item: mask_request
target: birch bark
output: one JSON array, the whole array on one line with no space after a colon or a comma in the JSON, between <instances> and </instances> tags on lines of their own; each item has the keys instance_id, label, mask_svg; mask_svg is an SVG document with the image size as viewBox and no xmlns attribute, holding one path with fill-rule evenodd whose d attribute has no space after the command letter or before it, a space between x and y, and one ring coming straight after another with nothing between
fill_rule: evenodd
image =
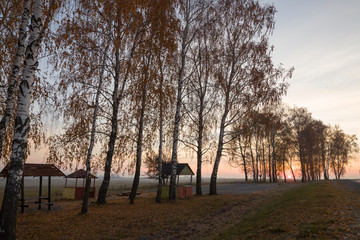
<instances>
[{"instance_id":1,"label":"birch bark","mask_svg":"<svg viewBox=\"0 0 360 240\"><path fill-rule=\"evenodd\" d=\"M4 195L0 217L1 217L0 235L1 239L16 239L16 227L18 198L23 172L28 135L30 127L30 120L29 113L33 86L35 75L35 71L38 65L38 53L42 37L43 30L42 25L42 0L34 0L33 13L31 17L30 37L29 42L26 48L24 66L22 80L19 87L18 106L15 122L12 152L6 185Z\"/></svg>"},{"instance_id":2,"label":"birch bark","mask_svg":"<svg viewBox=\"0 0 360 240\"><path fill-rule=\"evenodd\" d=\"M217 193L217 186L216 188L217 176L218 170L222 154L223 147L224 143L224 138L226 119L229 111L228 108L228 96L226 99L225 105L225 109L221 120L219 138L218 143L217 152L213 169L211 176L210 185L210 189L209 194L212 195L216 195Z\"/></svg>"},{"instance_id":3,"label":"birch bark","mask_svg":"<svg viewBox=\"0 0 360 240\"><path fill-rule=\"evenodd\" d=\"M161 58L161 51L160 51L158 56L158 60L160 67L159 66L160 74L159 95L159 146L159 151L158 156L159 154L158 165L158 186L157 190L156 201L157 203L161 203L162 187L163 180L162 179L162 158L163 138L163 123L164 119L163 108L163 96L164 98L163 90L164 76L163 72L163 68Z\"/></svg>"},{"instance_id":4,"label":"birch bark","mask_svg":"<svg viewBox=\"0 0 360 240\"><path fill-rule=\"evenodd\" d=\"M245 142L244 147L242 147L241 142L241 135L239 135L238 138L239 148L243 162L244 171L245 179L246 183L248 180L247 170L246 155L246 144Z\"/></svg>"},{"instance_id":5,"label":"birch bark","mask_svg":"<svg viewBox=\"0 0 360 240\"><path fill-rule=\"evenodd\" d=\"M151 53L148 57L146 65L146 69L144 75L141 98L141 106L139 124L138 137L137 144L136 161L136 165L135 174L134 178L131 192L129 197L130 199L130 204L134 204L134 202L139 183L141 163L142 159L142 147L143 139L144 123L144 119L146 103L147 87L148 75L149 67L151 59Z\"/></svg>"},{"instance_id":6,"label":"birch bark","mask_svg":"<svg viewBox=\"0 0 360 240\"><path fill-rule=\"evenodd\" d=\"M119 51L117 50L115 54L115 71L114 84L112 96L112 109L111 126L111 130L106 158L104 173L104 177L103 181L99 190L97 202L99 204L106 204L106 196L108 187L110 182L110 178L111 168L117 134L118 128L118 124L119 98L118 94L119 90L119 86L120 60Z\"/></svg>"},{"instance_id":7,"label":"birch bark","mask_svg":"<svg viewBox=\"0 0 360 240\"><path fill-rule=\"evenodd\" d=\"M190 20L189 16L190 12L190 1L186 1L185 12L185 27L182 34L181 49L181 56L179 72L177 82L177 91L176 110L174 122L173 139L172 153L171 162L171 174L169 190L169 199L176 201L176 183L177 161L177 154L179 135L179 131L181 116L182 95L183 91L184 72L185 68L186 58L186 50L188 42L188 35Z\"/></svg>"},{"instance_id":8,"label":"birch bark","mask_svg":"<svg viewBox=\"0 0 360 240\"><path fill-rule=\"evenodd\" d=\"M139 123L139 128L137 145L136 162L135 176L134 177L132 188L130 195L130 204L134 204L134 202L136 195L137 190L139 183L141 163L142 149L143 134L144 124L145 102L146 104L146 84L144 84L143 89L141 105L141 113Z\"/></svg>"},{"instance_id":9,"label":"birch bark","mask_svg":"<svg viewBox=\"0 0 360 240\"><path fill-rule=\"evenodd\" d=\"M104 75L106 63L107 47L104 52L103 57L102 66L100 75L99 82L96 94L95 105L92 122L91 135L86 162L86 183L83 201L82 206L81 213L87 213L88 209L89 189L90 191L91 177L90 175L91 171L91 158L93 149L95 142L96 121L97 119L99 104L99 99L103 82Z\"/></svg>"},{"instance_id":10,"label":"birch bark","mask_svg":"<svg viewBox=\"0 0 360 240\"><path fill-rule=\"evenodd\" d=\"M126 71L123 78L120 87L120 61L121 63L120 55L120 51L118 48L115 53L115 71L114 84L112 96L112 109L111 126L111 130L106 158L104 173L104 177L103 181L99 190L97 202L99 204L106 204L106 196L108 188L110 181L110 177L112 161L114 153L115 145L118 129L118 115L120 102L124 95L125 89L128 79L130 72L130 67L132 63L134 55L135 49L137 48L138 44L139 37L141 30L139 30L134 38L134 41L131 48L129 56L126 63Z\"/></svg>"},{"instance_id":11,"label":"birch bark","mask_svg":"<svg viewBox=\"0 0 360 240\"><path fill-rule=\"evenodd\" d=\"M160 109L159 136L159 150L158 169L158 186L157 191L156 202L159 203L161 202L162 188L162 150L163 142L162 144L163 138L163 114L162 105L163 107L162 98L162 81L161 79L160 88L160 106L159 104Z\"/></svg>"},{"instance_id":12,"label":"birch bark","mask_svg":"<svg viewBox=\"0 0 360 240\"><path fill-rule=\"evenodd\" d=\"M202 98L199 115L198 130L197 152L197 167L196 186L196 195L202 195L201 179L202 175L202 169L201 171L202 165L202 158L203 152L202 148L203 136L204 125L203 118L203 98Z\"/></svg>"},{"instance_id":13,"label":"birch bark","mask_svg":"<svg viewBox=\"0 0 360 240\"><path fill-rule=\"evenodd\" d=\"M25 0L19 31L18 43L17 50L10 77L9 76L9 81L7 93L7 97L6 106L3 117L0 123L0 158L1 158L6 129L8 128L11 117L13 111L15 100L15 91L18 86L18 75L23 63L24 56L25 52L25 42L27 35L27 27L29 19L30 11L30 0Z\"/></svg>"}]
</instances>

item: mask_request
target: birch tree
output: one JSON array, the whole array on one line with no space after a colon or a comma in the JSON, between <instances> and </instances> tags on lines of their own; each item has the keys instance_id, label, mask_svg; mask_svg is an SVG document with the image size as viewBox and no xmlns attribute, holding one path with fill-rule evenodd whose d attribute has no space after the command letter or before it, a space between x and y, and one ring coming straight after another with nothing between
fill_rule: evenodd
<instances>
[{"instance_id":1,"label":"birch tree","mask_svg":"<svg viewBox=\"0 0 360 240\"><path fill-rule=\"evenodd\" d=\"M145 109L146 105L148 88L150 84L149 73L149 66L151 63L152 54L150 53L147 55L143 56L143 69L139 81L139 90L141 91L140 104L140 113L138 123L138 132L136 152L136 165L135 174L131 191L129 198L130 198L130 204L134 204L134 201L139 183L140 177L140 171L142 156L143 136L145 116Z\"/></svg>"},{"instance_id":2,"label":"birch tree","mask_svg":"<svg viewBox=\"0 0 360 240\"><path fill-rule=\"evenodd\" d=\"M310 122L312 118L310 113L304 108L293 108L290 112L290 117L291 125L296 135L297 149L298 157L299 157L301 173L302 177L301 176L301 181L304 182L306 181L306 169L305 148L305 144L306 144L305 140L304 131L306 127Z\"/></svg>"},{"instance_id":3,"label":"birch tree","mask_svg":"<svg viewBox=\"0 0 360 240\"><path fill-rule=\"evenodd\" d=\"M335 175L335 177L338 181L345 173L345 167L349 164L349 160L355 156L353 154L358 152L359 150L357 142L357 137L354 135L349 135L344 133L339 127L340 126L335 126L331 137L330 144L330 152L329 154L330 158L330 162L331 168Z\"/></svg>"},{"instance_id":4,"label":"birch tree","mask_svg":"<svg viewBox=\"0 0 360 240\"><path fill-rule=\"evenodd\" d=\"M86 183L85 187L83 200L81 213L86 213L88 208L88 203L89 193L91 181L91 159L92 153L95 143L95 139L96 123L98 112L99 104L99 100L101 92L103 82L104 74L106 63L107 52L107 48L106 47L103 57L103 62L101 68L101 73L100 73L98 86L95 99L94 111L92 119L92 124L90 140L87 156L86 161Z\"/></svg>"},{"instance_id":5,"label":"birch tree","mask_svg":"<svg viewBox=\"0 0 360 240\"><path fill-rule=\"evenodd\" d=\"M230 157L229 162L231 166L237 168L241 167L244 173L245 180L247 183L248 179L248 176L250 172L248 169L248 161L249 156L248 152L249 148L249 141L251 141L250 132L245 121L238 121L232 125L232 132L234 132L236 136L234 140L229 143L230 145ZM243 120L247 119L245 117Z\"/></svg>"},{"instance_id":6,"label":"birch tree","mask_svg":"<svg viewBox=\"0 0 360 240\"><path fill-rule=\"evenodd\" d=\"M24 68L22 76L22 80L19 87L19 100L15 123L14 138L12 148L12 152L8 174L0 216L1 220L0 233L2 239L16 239L15 231L16 226L18 198L23 170L25 155L27 144L27 140L30 124L29 112L30 108L33 82L34 84L35 73L38 63L38 53L44 28L42 24L42 0L34 0L33 12L31 17L30 38L26 48Z\"/></svg>"},{"instance_id":7,"label":"birch tree","mask_svg":"<svg viewBox=\"0 0 360 240\"><path fill-rule=\"evenodd\" d=\"M220 35L222 36L218 43L219 52L215 72L216 80L220 89L222 101L220 127L216 154L210 184L210 194L216 194L216 183L219 166L225 144L232 140L231 133L225 133L226 128L239 118L248 110L259 104L278 100L287 88L287 84L283 82L285 78L290 77L291 73L283 69L274 67L270 58L271 49L268 44L268 37L274 27L274 18L275 10L274 6L269 5L261 6L259 2L242 0L236 1L225 1L218 1L222 12L222 18L219 22L223 31Z\"/></svg>"},{"instance_id":8,"label":"birch tree","mask_svg":"<svg viewBox=\"0 0 360 240\"><path fill-rule=\"evenodd\" d=\"M189 67L192 73L189 79L189 82L186 87L186 100L184 103L184 110L188 124L181 142L196 153L197 159L196 186L196 195L202 195L201 180L202 164L204 155L210 150L212 141L211 133L212 127L215 121L215 108L217 100L217 89L212 77L212 66L214 62L214 57L216 53L213 48L218 34L219 34L216 27L217 13L213 6L209 5L195 21L198 26L197 34L194 37L193 43L189 46Z\"/></svg>"},{"instance_id":9,"label":"birch tree","mask_svg":"<svg viewBox=\"0 0 360 240\"><path fill-rule=\"evenodd\" d=\"M175 201L176 199L176 182L177 160L178 149L179 133L180 124L182 116L182 109L184 89L185 85L185 81L188 77L187 74L189 74L186 70L188 63L188 53L189 47L193 41L196 31L197 25L195 25L195 21L210 5L208 1L183 0L179 2L178 15L180 26L177 34L179 47L178 52L178 60L176 72L177 76L176 84L177 88L176 99L176 105L174 119L173 137L172 156L171 155L172 172L170 180L169 193L169 199Z\"/></svg>"},{"instance_id":10,"label":"birch tree","mask_svg":"<svg viewBox=\"0 0 360 240\"><path fill-rule=\"evenodd\" d=\"M109 75L109 51L110 33L111 25L108 29L100 28L107 25L105 19L97 18L94 12L89 11L86 7L79 3L75 10L71 4L66 6L67 14L58 30L53 43L56 47L57 57L50 62L53 66L54 72L58 77L55 86L56 92L53 96L54 111L55 116L63 120L64 124L63 132L49 137L48 141L49 149L48 161L57 163L65 167L73 168L77 169L79 165L86 163L91 135L91 131L93 119L88 117L93 115L95 107L99 113L98 125L95 129L97 134L94 137L94 146L102 139L108 136L107 127L104 122L107 116L104 112L109 94L106 88L110 85L111 79ZM95 104L98 90L100 95L98 100L98 104ZM94 22L95 18L98 22Z\"/></svg>"},{"instance_id":11,"label":"birch tree","mask_svg":"<svg viewBox=\"0 0 360 240\"><path fill-rule=\"evenodd\" d=\"M24 61L24 56L26 45L28 38L28 32L27 28L29 24L30 16L30 7L31 1L17 0L11 0L0 2L0 41L2 46L0 50L0 141L0 159L3 164L7 164L11 155L14 123L14 119L17 103L16 93L20 82L20 76L22 72ZM42 109L38 111L31 107L30 112L32 120L29 135L29 144L36 147L40 145L42 141L42 123L41 114ZM39 106L40 101L45 101L49 89L44 81L39 81L39 77L35 79L33 97L32 101ZM44 13L45 18L44 25L46 30L54 11L57 7L54 0L49 2L52 2L51 7L45 6ZM28 148L26 155L30 154L30 148Z\"/></svg>"},{"instance_id":12,"label":"birch tree","mask_svg":"<svg viewBox=\"0 0 360 240\"><path fill-rule=\"evenodd\" d=\"M172 73L170 70L174 64L174 58L175 44L172 37L167 40L166 48L162 47L162 45L159 45L158 53L155 58L157 68L158 77L158 86L156 92L157 98L157 103L158 115L156 119L158 119L159 141L158 149L157 168L158 185L156 198L156 202L160 203L161 201L163 179L162 178L162 165L164 161L164 144L165 140L166 128L169 129L169 119L171 115L171 107L173 106L175 93L174 89L171 83ZM177 24L172 23L174 30L176 25ZM166 36L173 36L173 34L166 34Z\"/></svg>"},{"instance_id":13,"label":"birch tree","mask_svg":"<svg viewBox=\"0 0 360 240\"><path fill-rule=\"evenodd\" d=\"M31 0L25 0L24 5L23 12L21 16L21 21L19 27L19 32L17 48L14 61L13 60L13 65L9 79L7 91L7 96L6 105L3 116L0 122L0 159L2 155L2 151L6 132L10 123L15 103L15 91L17 90L18 82L18 75L22 67L25 51L26 40L27 34L27 27L29 19L30 13L30 6ZM3 15L4 20L9 16ZM10 0L7 4L11 4ZM6 25L2 24L0 25Z\"/></svg>"},{"instance_id":14,"label":"birch tree","mask_svg":"<svg viewBox=\"0 0 360 240\"><path fill-rule=\"evenodd\" d=\"M79 1L77 10L69 15L59 33L59 41L65 45L64 51L58 63L61 70L61 81L59 85L63 98L68 100L61 102L65 120L69 121L71 124L67 126L64 133L49 140L50 146L49 160L67 164L72 168L75 160L76 168L85 161L90 137L91 118L87 117L92 114L96 89L105 49L108 44L103 88L101 94L99 112L99 122L96 139L104 150L99 153L95 165L104 170L104 178L100 188L97 202L101 204L106 203L106 195L110 180L110 175L112 168L113 158L119 161L119 169L124 160L120 156L127 147L124 142L125 134L118 136L128 121L121 120L120 117L127 118L126 114L120 115L122 107L126 108L125 98L129 80L135 69L134 58L136 49L141 41L145 26L142 21L142 13L140 9L145 3L141 1L129 1L96 0L92 1ZM71 43L63 40L69 39Z\"/></svg>"},{"instance_id":15,"label":"birch tree","mask_svg":"<svg viewBox=\"0 0 360 240\"><path fill-rule=\"evenodd\" d=\"M159 158L160 162L162 158L162 139L163 135L162 131L163 123L163 109L160 109L160 119L151 114L149 110L157 108L157 103L163 107L165 106L163 88L164 83L163 62L163 52L174 52L174 34L175 30L174 9L174 1L167 1L158 1L150 2L144 8L144 22L146 28L143 40L140 44L138 50L141 60L139 59L140 65L137 79L132 84L134 87L131 93L131 101L135 106L134 112L137 119L137 138L135 174L132 188L130 196L130 203L133 205L140 178L140 169L142 161L142 154L144 147L150 148L155 139L152 131L156 129L155 125L159 124L161 129L160 135ZM152 120L153 124L144 124ZM158 102L153 100L159 97Z\"/></svg>"},{"instance_id":16,"label":"birch tree","mask_svg":"<svg viewBox=\"0 0 360 240\"><path fill-rule=\"evenodd\" d=\"M3 114L6 106L7 92L9 76L11 74L14 63L14 57L18 48L18 44L20 24L24 9L24 0L10 0L8 1L0 1L0 41L2 46L4 46L0 48L0 107L0 113Z\"/></svg>"},{"instance_id":17,"label":"birch tree","mask_svg":"<svg viewBox=\"0 0 360 240\"><path fill-rule=\"evenodd\" d=\"M97 200L97 203L102 204L106 203L106 195L110 180L110 175L113 156L114 155L115 143L117 139L118 125L118 115L120 103L124 98L130 75L134 69L133 63L135 52L143 38L146 25L142 20L142 14L140 10L145 3L136 1L124 3L115 1L115 11L105 8L108 12L104 15L113 17L114 24L113 43L113 52L115 56L114 61L114 77L112 97L111 129L106 156L104 172L104 178L100 188ZM126 34L126 38L123 40L124 34Z\"/></svg>"}]
</instances>

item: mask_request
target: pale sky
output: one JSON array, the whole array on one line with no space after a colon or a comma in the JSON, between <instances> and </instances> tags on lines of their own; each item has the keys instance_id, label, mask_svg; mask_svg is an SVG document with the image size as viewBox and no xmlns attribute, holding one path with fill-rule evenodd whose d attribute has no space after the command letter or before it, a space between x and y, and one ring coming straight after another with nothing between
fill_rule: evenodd
<instances>
[{"instance_id":1,"label":"pale sky","mask_svg":"<svg viewBox=\"0 0 360 240\"><path fill-rule=\"evenodd\" d=\"M273 2L277 10L275 30L271 40L275 48L274 53L274 62L283 63L285 67L295 66L294 76L290 81L290 87L284 101L291 106L305 107L312 113L314 118L321 120L326 124L339 125L347 134L355 134L360 138L360 0L274 0L266 2ZM360 163L356 161L348 171L347 177L359 177Z\"/></svg>"},{"instance_id":2,"label":"pale sky","mask_svg":"<svg viewBox=\"0 0 360 240\"><path fill-rule=\"evenodd\" d=\"M292 79L288 80L290 84L287 95L283 98L283 102L291 106L306 107L312 114L313 118L321 120L326 124L338 125L348 134L356 134L360 139L360 0L263 0L262 2L274 4L277 10L275 17L276 22L274 32L270 39L271 43L274 47L273 60L276 64L283 63L285 68L296 67ZM235 177L243 174L237 169L230 169L224 161L220 164L219 177ZM349 166L345 178L360 178L360 161L356 161ZM205 171L211 172L212 168L207 166Z\"/></svg>"},{"instance_id":3,"label":"pale sky","mask_svg":"<svg viewBox=\"0 0 360 240\"><path fill-rule=\"evenodd\" d=\"M274 3L277 10L275 30L271 38L271 42L275 47L273 55L275 64L283 63L285 68L295 67L293 78L289 80L290 87L283 101L291 106L305 107L312 113L313 117L331 125L339 124L344 131L349 134L355 134L360 138L360 4L360 0L263 0L262 2ZM239 177L244 175L237 169L230 168L223 158L219 170L219 177ZM346 178L360 178L360 161L354 163L347 170ZM205 165L203 176L210 176L213 165ZM189 162L195 172L196 162L195 158ZM44 161L46 157L35 154L33 156ZM183 158L178 160L182 162ZM30 157L29 162L33 159Z\"/></svg>"}]
</instances>

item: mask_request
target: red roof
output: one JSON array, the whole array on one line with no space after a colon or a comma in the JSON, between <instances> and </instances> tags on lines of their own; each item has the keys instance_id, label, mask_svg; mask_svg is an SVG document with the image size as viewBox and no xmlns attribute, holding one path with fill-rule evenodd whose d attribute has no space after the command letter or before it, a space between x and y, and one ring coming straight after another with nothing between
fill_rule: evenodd
<instances>
[{"instance_id":1,"label":"red roof","mask_svg":"<svg viewBox=\"0 0 360 240\"><path fill-rule=\"evenodd\" d=\"M25 163L24 166L23 172L23 176L34 176L32 177L41 176L64 176L66 175L53 164L39 164L29 163ZM0 173L0 177L7 177L9 165L8 163Z\"/></svg>"},{"instance_id":2,"label":"red roof","mask_svg":"<svg viewBox=\"0 0 360 240\"><path fill-rule=\"evenodd\" d=\"M82 169L80 169L72 173L65 177L70 178L86 178L86 171ZM96 176L90 173L90 177L93 178L97 178Z\"/></svg>"}]
</instances>

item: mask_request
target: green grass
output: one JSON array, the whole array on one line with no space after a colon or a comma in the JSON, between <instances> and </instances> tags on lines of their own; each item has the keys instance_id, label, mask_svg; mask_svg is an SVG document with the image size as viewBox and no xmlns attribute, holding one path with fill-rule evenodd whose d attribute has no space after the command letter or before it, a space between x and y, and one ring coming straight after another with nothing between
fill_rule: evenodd
<instances>
[{"instance_id":1,"label":"green grass","mask_svg":"<svg viewBox=\"0 0 360 240\"><path fill-rule=\"evenodd\" d=\"M355 207L357 212L353 212L355 208L349 209L348 206L356 206L359 202L359 195L344 189L341 183L333 181L322 181L303 185L285 192L260 208L255 210L241 221L219 233L216 239L335 239L342 238L345 232L350 239L357 239L357 234L356 230L350 229L348 225L355 220L351 215L359 214L359 206Z\"/></svg>"}]
</instances>

